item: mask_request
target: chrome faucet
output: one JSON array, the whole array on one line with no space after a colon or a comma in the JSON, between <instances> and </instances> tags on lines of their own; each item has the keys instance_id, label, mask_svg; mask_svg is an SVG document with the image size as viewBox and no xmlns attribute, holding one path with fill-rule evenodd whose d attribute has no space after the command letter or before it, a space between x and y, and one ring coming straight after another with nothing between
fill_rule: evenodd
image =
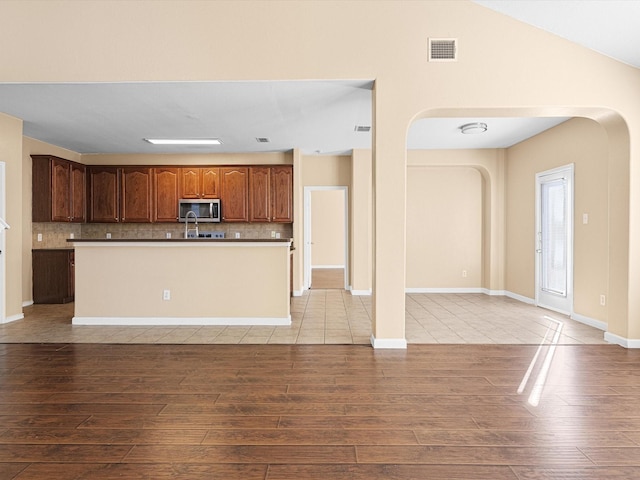
<instances>
[{"instance_id":1,"label":"chrome faucet","mask_svg":"<svg viewBox=\"0 0 640 480\"><path fill-rule=\"evenodd\" d=\"M198 222L196 213L191 210L190 209L185 216L185 231L184 238L189 238L189 218L191 214L194 218L195 224L194 223L195 228L195 237L193 238L198 238Z\"/></svg>"}]
</instances>

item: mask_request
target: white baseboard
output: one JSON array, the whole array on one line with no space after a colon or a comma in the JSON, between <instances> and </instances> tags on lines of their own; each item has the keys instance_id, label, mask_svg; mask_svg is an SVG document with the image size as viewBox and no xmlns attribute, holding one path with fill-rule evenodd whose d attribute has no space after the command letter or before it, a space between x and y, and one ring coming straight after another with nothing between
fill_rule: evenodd
<instances>
[{"instance_id":1,"label":"white baseboard","mask_svg":"<svg viewBox=\"0 0 640 480\"><path fill-rule=\"evenodd\" d=\"M506 296L506 291L504 290L492 290L484 288L482 288L482 293L491 296Z\"/></svg>"},{"instance_id":2,"label":"white baseboard","mask_svg":"<svg viewBox=\"0 0 640 480\"><path fill-rule=\"evenodd\" d=\"M72 319L72 325L113 326L287 326L291 325L291 317L231 317L227 318L221 317L207 317L203 318L199 317L184 318L172 317L80 317L74 316Z\"/></svg>"},{"instance_id":3,"label":"white baseboard","mask_svg":"<svg viewBox=\"0 0 640 480\"><path fill-rule=\"evenodd\" d=\"M376 339L372 333L370 341L374 349L407 349L407 343L406 339L402 338L394 339Z\"/></svg>"},{"instance_id":4,"label":"white baseboard","mask_svg":"<svg viewBox=\"0 0 640 480\"><path fill-rule=\"evenodd\" d=\"M345 265L312 265L311 268L314 269L344 269L345 267Z\"/></svg>"},{"instance_id":5,"label":"white baseboard","mask_svg":"<svg viewBox=\"0 0 640 480\"><path fill-rule=\"evenodd\" d=\"M296 297L302 296L303 292L303 290L293 290L292 294L295 298Z\"/></svg>"},{"instance_id":6,"label":"white baseboard","mask_svg":"<svg viewBox=\"0 0 640 480\"><path fill-rule=\"evenodd\" d=\"M573 313L570 318L579 322L598 329L606 332L608 328L608 324L605 322L587 317L579 314Z\"/></svg>"},{"instance_id":7,"label":"white baseboard","mask_svg":"<svg viewBox=\"0 0 640 480\"><path fill-rule=\"evenodd\" d=\"M4 323L4 324L13 322L24 318L24 314L20 313L20 314L13 315L11 316L5 317L4 321L0 323Z\"/></svg>"},{"instance_id":8,"label":"white baseboard","mask_svg":"<svg viewBox=\"0 0 640 480\"><path fill-rule=\"evenodd\" d=\"M631 349L635 349L640 348L640 339L628 339L609 332L605 332L604 337L605 340L610 343L619 345L625 348Z\"/></svg>"},{"instance_id":9,"label":"white baseboard","mask_svg":"<svg viewBox=\"0 0 640 480\"><path fill-rule=\"evenodd\" d=\"M371 289L365 290L353 290L352 288L351 293L351 295L354 296L369 296L372 294L372 290Z\"/></svg>"},{"instance_id":10,"label":"white baseboard","mask_svg":"<svg viewBox=\"0 0 640 480\"><path fill-rule=\"evenodd\" d=\"M22 307L26 307L30 306L34 304L33 300L28 300L30 301L26 301L22 303Z\"/></svg>"},{"instance_id":11,"label":"white baseboard","mask_svg":"<svg viewBox=\"0 0 640 480\"><path fill-rule=\"evenodd\" d=\"M510 298L520 301L527 304L533 305L535 304L535 300L512 292L506 291L505 290L504 295Z\"/></svg>"},{"instance_id":12,"label":"white baseboard","mask_svg":"<svg viewBox=\"0 0 640 480\"><path fill-rule=\"evenodd\" d=\"M474 288L405 288L405 293L483 293L482 289L473 287Z\"/></svg>"}]
</instances>

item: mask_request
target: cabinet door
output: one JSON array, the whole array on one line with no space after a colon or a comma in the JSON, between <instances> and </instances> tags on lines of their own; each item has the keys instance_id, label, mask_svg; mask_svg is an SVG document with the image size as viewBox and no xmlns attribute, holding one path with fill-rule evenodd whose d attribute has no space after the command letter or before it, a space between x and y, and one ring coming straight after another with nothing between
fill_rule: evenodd
<instances>
[{"instance_id":1,"label":"cabinet door","mask_svg":"<svg viewBox=\"0 0 640 480\"><path fill-rule=\"evenodd\" d=\"M221 179L221 198L222 220L228 222L248 222L248 167L229 167L220 169Z\"/></svg>"},{"instance_id":2,"label":"cabinet door","mask_svg":"<svg viewBox=\"0 0 640 480\"><path fill-rule=\"evenodd\" d=\"M201 182L201 175L200 168L190 168L186 167L180 169L180 198L189 199L196 199L200 198Z\"/></svg>"},{"instance_id":3,"label":"cabinet door","mask_svg":"<svg viewBox=\"0 0 640 480\"><path fill-rule=\"evenodd\" d=\"M33 283L33 299L35 304L52 304L67 303L74 300L74 279L72 275L74 271L74 255L73 251L66 249L57 249L55 250L32 250L32 257Z\"/></svg>"},{"instance_id":4,"label":"cabinet door","mask_svg":"<svg viewBox=\"0 0 640 480\"><path fill-rule=\"evenodd\" d=\"M181 169L177 168L156 168L154 178L155 202L154 221L159 222L176 222L178 218L179 182Z\"/></svg>"},{"instance_id":5,"label":"cabinet door","mask_svg":"<svg viewBox=\"0 0 640 480\"><path fill-rule=\"evenodd\" d=\"M51 162L51 185L52 189L51 193L52 199L51 221L68 222L71 220L71 207L70 203L71 199L70 189L71 179L70 163L61 159L53 159Z\"/></svg>"},{"instance_id":6,"label":"cabinet door","mask_svg":"<svg viewBox=\"0 0 640 480\"><path fill-rule=\"evenodd\" d=\"M220 189L219 185L220 181L220 169L216 167L205 167L200 169L201 179L201 198L208 199L216 199L220 198Z\"/></svg>"},{"instance_id":7,"label":"cabinet door","mask_svg":"<svg viewBox=\"0 0 640 480\"><path fill-rule=\"evenodd\" d=\"M86 217L85 214L85 206L86 172L86 168L80 164L72 163L70 170L71 180L70 182L71 222L84 222Z\"/></svg>"},{"instance_id":8,"label":"cabinet door","mask_svg":"<svg viewBox=\"0 0 640 480\"><path fill-rule=\"evenodd\" d=\"M88 172L88 189L87 193L88 201L88 222L112 223L119 221L119 186L118 169L114 167L89 167Z\"/></svg>"},{"instance_id":9,"label":"cabinet door","mask_svg":"<svg viewBox=\"0 0 640 480\"><path fill-rule=\"evenodd\" d=\"M287 166L271 167L271 218L272 222L289 223L293 222L293 214L292 210L293 202L293 171L292 167Z\"/></svg>"},{"instance_id":10,"label":"cabinet door","mask_svg":"<svg viewBox=\"0 0 640 480\"><path fill-rule=\"evenodd\" d=\"M270 167L249 167L249 218L251 222L268 222L271 220L270 195Z\"/></svg>"},{"instance_id":11,"label":"cabinet door","mask_svg":"<svg viewBox=\"0 0 640 480\"><path fill-rule=\"evenodd\" d=\"M151 168L145 167L125 167L121 169L121 198L120 202L121 212L120 222L139 223L148 223L152 222L153 192Z\"/></svg>"}]
</instances>

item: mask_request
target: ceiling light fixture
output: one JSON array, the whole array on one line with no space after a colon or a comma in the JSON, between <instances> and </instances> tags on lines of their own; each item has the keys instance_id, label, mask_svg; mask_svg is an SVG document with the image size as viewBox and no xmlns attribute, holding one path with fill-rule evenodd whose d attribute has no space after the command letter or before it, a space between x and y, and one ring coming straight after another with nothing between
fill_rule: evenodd
<instances>
[{"instance_id":1,"label":"ceiling light fixture","mask_svg":"<svg viewBox=\"0 0 640 480\"><path fill-rule=\"evenodd\" d=\"M466 134L478 134L486 132L488 128L486 123L477 122L471 123L460 126L461 133Z\"/></svg>"},{"instance_id":2,"label":"ceiling light fixture","mask_svg":"<svg viewBox=\"0 0 640 480\"><path fill-rule=\"evenodd\" d=\"M144 140L152 144L157 145L218 145L222 144L222 140L215 138L187 139L145 139Z\"/></svg>"}]
</instances>

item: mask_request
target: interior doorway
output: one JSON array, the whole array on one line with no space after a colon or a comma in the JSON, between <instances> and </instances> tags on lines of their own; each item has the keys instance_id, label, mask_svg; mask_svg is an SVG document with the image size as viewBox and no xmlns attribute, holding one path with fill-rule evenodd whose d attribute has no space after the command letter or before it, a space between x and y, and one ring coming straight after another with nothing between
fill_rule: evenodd
<instances>
[{"instance_id":1,"label":"interior doorway","mask_svg":"<svg viewBox=\"0 0 640 480\"><path fill-rule=\"evenodd\" d=\"M574 165L562 167L536 174L536 305L568 315L573 314L573 243Z\"/></svg>"},{"instance_id":2,"label":"interior doorway","mask_svg":"<svg viewBox=\"0 0 640 480\"><path fill-rule=\"evenodd\" d=\"M304 234L305 238L304 263L304 289L317 288L331 288L348 289L348 188L344 186L320 186L316 187L304 187Z\"/></svg>"}]
</instances>

